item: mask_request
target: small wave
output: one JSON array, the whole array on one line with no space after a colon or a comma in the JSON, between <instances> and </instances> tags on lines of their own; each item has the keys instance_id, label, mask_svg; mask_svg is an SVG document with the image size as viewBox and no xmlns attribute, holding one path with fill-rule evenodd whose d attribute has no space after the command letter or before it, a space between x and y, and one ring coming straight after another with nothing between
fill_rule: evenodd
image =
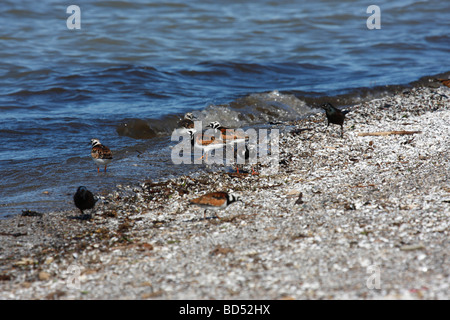
<instances>
[{"instance_id":1,"label":"small wave","mask_svg":"<svg viewBox=\"0 0 450 320\"><path fill-rule=\"evenodd\" d=\"M41 90L30 90L24 89L13 92L8 94L10 96L21 96L23 97L35 95L54 95L68 94L77 96L81 94L85 94L87 95L92 94L92 91L83 89L75 89L77 90L62 88L64 87L54 87L50 88Z\"/></svg>"},{"instance_id":2,"label":"small wave","mask_svg":"<svg viewBox=\"0 0 450 320\"><path fill-rule=\"evenodd\" d=\"M274 121L297 119L306 115L312 112L305 102L290 94L283 94L277 91L251 94L223 105L210 105L202 110L197 110L193 111L198 120L202 121L204 127L212 121L218 121L223 125L237 128ZM183 114L177 114L175 115L168 115L160 119L132 119L126 120L117 127L117 133L122 136L127 136L136 139L150 139L158 136L169 135L176 127Z\"/></svg>"},{"instance_id":3,"label":"small wave","mask_svg":"<svg viewBox=\"0 0 450 320\"><path fill-rule=\"evenodd\" d=\"M95 5L99 7L111 8L126 9L141 9L143 5L139 4L135 4L127 2L121 1L98 1L94 3L96 4Z\"/></svg>"},{"instance_id":4,"label":"small wave","mask_svg":"<svg viewBox=\"0 0 450 320\"><path fill-rule=\"evenodd\" d=\"M116 130L119 136L125 136L130 137L136 139L149 139L154 138L158 136L164 135L169 133L170 128L175 128L176 122L171 123L171 121L167 119L158 120L154 119L143 120L145 119L127 119L117 127Z\"/></svg>"},{"instance_id":5,"label":"small wave","mask_svg":"<svg viewBox=\"0 0 450 320\"><path fill-rule=\"evenodd\" d=\"M450 36L448 35L438 35L434 36L431 36L425 37L425 40L429 43L437 44L442 45L448 46L448 45L450 42Z\"/></svg>"}]
</instances>

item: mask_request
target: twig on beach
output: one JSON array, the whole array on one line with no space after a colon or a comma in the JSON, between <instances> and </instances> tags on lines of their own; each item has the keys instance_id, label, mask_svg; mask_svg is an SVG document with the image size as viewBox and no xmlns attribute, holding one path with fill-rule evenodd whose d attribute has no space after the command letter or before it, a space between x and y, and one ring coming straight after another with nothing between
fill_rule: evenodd
<instances>
[{"instance_id":1,"label":"twig on beach","mask_svg":"<svg viewBox=\"0 0 450 320\"><path fill-rule=\"evenodd\" d=\"M379 136L398 135L408 135L421 133L423 131L386 131L382 132L366 132L356 134L359 136Z\"/></svg>"},{"instance_id":2,"label":"twig on beach","mask_svg":"<svg viewBox=\"0 0 450 320\"><path fill-rule=\"evenodd\" d=\"M25 233L19 232L14 233L4 232L0 232L0 235L5 236L12 236L14 237L25 236L29 234L26 232Z\"/></svg>"},{"instance_id":3,"label":"twig on beach","mask_svg":"<svg viewBox=\"0 0 450 320\"><path fill-rule=\"evenodd\" d=\"M310 128L298 128L296 129L295 129L290 132L291 134L295 134L296 135L301 133L305 131L310 131L314 129Z\"/></svg>"},{"instance_id":4,"label":"twig on beach","mask_svg":"<svg viewBox=\"0 0 450 320\"><path fill-rule=\"evenodd\" d=\"M302 133L302 132L311 131L314 129L310 128L299 128L291 131L290 133L294 135L298 135ZM317 132L313 131L312 135L309 136L305 138L302 138L302 140L310 140L316 133Z\"/></svg>"}]
</instances>

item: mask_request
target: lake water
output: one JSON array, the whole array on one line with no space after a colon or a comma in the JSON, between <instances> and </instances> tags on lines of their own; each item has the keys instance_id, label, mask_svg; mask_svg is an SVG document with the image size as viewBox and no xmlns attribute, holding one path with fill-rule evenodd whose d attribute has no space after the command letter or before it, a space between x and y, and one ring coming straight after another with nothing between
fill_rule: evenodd
<instances>
[{"instance_id":1,"label":"lake water","mask_svg":"<svg viewBox=\"0 0 450 320\"><path fill-rule=\"evenodd\" d=\"M75 1L80 10L80 20L69 19L70 23L80 22L80 29L69 29L67 8L71 4L58 1L21 1L3 0L0 11L0 217L19 213L24 209L43 211L73 208L72 195L80 184L96 193L105 192L118 184L133 183L149 178L157 181L196 168L175 166L170 162L170 132L175 128L177 119L187 111L193 111L204 121L218 120L230 126L243 127L305 116L312 111L316 102L333 99L340 105L349 105L382 91L387 86L407 84L422 77L450 71L450 1L329 1L325 0L309 1L173 1ZM113 150L115 158L107 173L98 173L90 155L90 139L96 137ZM380 29L369 29L367 8L374 3L380 7Z\"/></svg>"}]
</instances>

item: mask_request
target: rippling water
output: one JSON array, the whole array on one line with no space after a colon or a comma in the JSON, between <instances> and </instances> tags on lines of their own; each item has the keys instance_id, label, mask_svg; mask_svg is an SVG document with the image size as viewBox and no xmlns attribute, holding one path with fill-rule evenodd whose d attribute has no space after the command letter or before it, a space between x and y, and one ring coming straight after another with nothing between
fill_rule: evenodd
<instances>
[{"instance_id":1,"label":"rippling water","mask_svg":"<svg viewBox=\"0 0 450 320\"><path fill-rule=\"evenodd\" d=\"M193 109L205 121L217 119L227 124L241 126L303 116L310 112L314 99L346 94L348 104L363 98L360 94L386 85L406 84L424 76L450 71L449 1L376 1L381 10L381 30L368 30L366 20L371 15L365 12L371 1L248 1L171 1L162 3L145 1L76 1L81 11L81 30L69 30L66 25L68 4L49 0L37 2L3 0L0 10L0 216L18 213L23 209L38 210L73 208L71 197L78 185L85 185L97 194L115 185L146 178L159 179L194 168L182 168L172 165L170 159L170 133L180 115ZM108 173L98 174L90 156L89 140L95 136L113 149L115 160Z\"/></svg>"}]
</instances>

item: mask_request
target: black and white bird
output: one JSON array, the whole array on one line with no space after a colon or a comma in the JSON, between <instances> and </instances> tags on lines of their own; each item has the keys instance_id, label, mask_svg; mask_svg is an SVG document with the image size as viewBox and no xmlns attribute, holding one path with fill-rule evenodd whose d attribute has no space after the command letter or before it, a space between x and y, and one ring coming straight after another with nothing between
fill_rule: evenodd
<instances>
[{"instance_id":1,"label":"black and white bird","mask_svg":"<svg viewBox=\"0 0 450 320\"><path fill-rule=\"evenodd\" d=\"M224 127L217 121L214 121L205 127L210 128L211 128L217 131L220 131L221 135L222 138L225 143L236 143L240 141L244 141L249 138L241 132L237 132L235 129Z\"/></svg>"},{"instance_id":2,"label":"black and white bird","mask_svg":"<svg viewBox=\"0 0 450 320\"><path fill-rule=\"evenodd\" d=\"M203 154L201 158L201 159L205 158L206 161L208 156L209 151L216 149L223 148L224 144L223 140L219 139L218 139L213 135L207 135L203 133L198 133L197 134L195 130L188 130L189 133L191 138L191 144L193 148L199 148L201 149Z\"/></svg>"},{"instance_id":3,"label":"black and white bird","mask_svg":"<svg viewBox=\"0 0 450 320\"><path fill-rule=\"evenodd\" d=\"M84 210L86 210L93 209L98 199L94 198L94 195L84 186L79 186L73 198L76 207L81 211L81 215L84 215Z\"/></svg>"},{"instance_id":4,"label":"black and white bird","mask_svg":"<svg viewBox=\"0 0 450 320\"><path fill-rule=\"evenodd\" d=\"M205 209L204 216L207 210L211 210L216 211L215 216L220 219L221 218L217 215L217 211L224 209L231 204L237 201L242 201L240 197L232 193L224 192L211 192L194 199L190 201L190 205L195 205Z\"/></svg>"},{"instance_id":5,"label":"black and white bird","mask_svg":"<svg viewBox=\"0 0 450 320\"><path fill-rule=\"evenodd\" d=\"M189 129L193 130L195 127L194 119L196 119L196 117L190 112L189 112L185 114L183 119L181 119L178 123L178 128L183 130L187 130Z\"/></svg>"}]
</instances>

